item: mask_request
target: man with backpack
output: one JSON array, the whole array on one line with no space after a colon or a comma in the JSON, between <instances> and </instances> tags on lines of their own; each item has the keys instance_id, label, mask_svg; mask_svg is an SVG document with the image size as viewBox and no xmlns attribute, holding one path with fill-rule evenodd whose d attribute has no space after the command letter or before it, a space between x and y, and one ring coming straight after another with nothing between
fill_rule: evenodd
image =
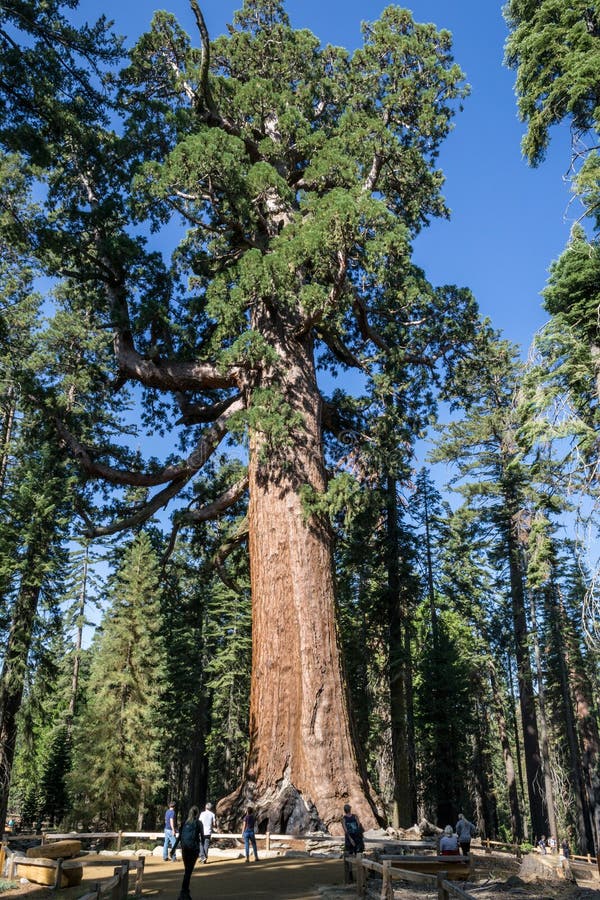
<instances>
[{"instance_id":1,"label":"man with backpack","mask_svg":"<svg viewBox=\"0 0 600 900\"><path fill-rule=\"evenodd\" d=\"M344 804L344 814L342 818L342 826L345 838L345 852L353 855L364 852L363 828L357 816L352 813L350 804Z\"/></svg>"},{"instance_id":2,"label":"man with backpack","mask_svg":"<svg viewBox=\"0 0 600 900\"><path fill-rule=\"evenodd\" d=\"M190 893L190 884L192 873L200 852L204 837L202 824L199 818L199 808L195 805L190 808L188 816L179 833L173 853L180 844L184 866L184 875L178 900L191 900Z\"/></svg>"}]
</instances>

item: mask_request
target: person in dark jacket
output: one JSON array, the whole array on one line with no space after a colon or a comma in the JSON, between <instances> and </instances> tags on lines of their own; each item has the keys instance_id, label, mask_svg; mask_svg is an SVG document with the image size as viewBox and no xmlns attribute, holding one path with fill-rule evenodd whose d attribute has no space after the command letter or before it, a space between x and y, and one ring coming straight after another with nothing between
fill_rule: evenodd
<instances>
[{"instance_id":1,"label":"person in dark jacket","mask_svg":"<svg viewBox=\"0 0 600 900\"><path fill-rule=\"evenodd\" d=\"M187 820L181 828L174 847L173 852L181 845L182 857L184 865L184 875L178 900L190 900L190 882L193 870L200 853L204 838L202 824L199 818L199 808L195 805L190 808Z\"/></svg>"},{"instance_id":2,"label":"person in dark jacket","mask_svg":"<svg viewBox=\"0 0 600 900\"><path fill-rule=\"evenodd\" d=\"M350 804L344 804L344 814L342 818L342 826L345 838L345 852L353 855L364 852L363 828L357 816L352 813Z\"/></svg>"},{"instance_id":3,"label":"person in dark jacket","mask_svg":"<svg viewBox=\"0 0 600 900\"><path fill-rule=\"evenodd\" d=\"M475 832L475 826L465 818L464 814L461 812L458 816L458 820L455 829L462 854L466 856L469 855L470 851L471 840Z\"/></svg>"}]
</instances>

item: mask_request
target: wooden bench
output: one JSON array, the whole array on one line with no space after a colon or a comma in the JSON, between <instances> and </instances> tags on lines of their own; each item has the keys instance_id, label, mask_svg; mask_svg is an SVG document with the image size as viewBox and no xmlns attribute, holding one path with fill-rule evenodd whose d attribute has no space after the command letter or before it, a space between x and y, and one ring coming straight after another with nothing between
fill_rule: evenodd
<instances>
[{"instance_id":1,"label":"wooden bench","mask_svg":"<svg viewBox=\"0 0 600 900\"><path fill-rule=\"evenodd\" d=\"M470 873L471 861L469 856L449 855L398 855L386 854L381 857L382 862L390 862L394 868L424 874L437 874L442 871L448 871L448 880L468 880Z\"/></svg>"}]
</instances>

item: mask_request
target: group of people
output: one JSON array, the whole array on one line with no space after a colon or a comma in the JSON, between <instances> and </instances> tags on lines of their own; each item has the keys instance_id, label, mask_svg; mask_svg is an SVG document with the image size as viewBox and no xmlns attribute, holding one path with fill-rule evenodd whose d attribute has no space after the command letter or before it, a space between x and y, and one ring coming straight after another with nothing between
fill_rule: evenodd
<instances>
[{"instance_id":1,"label":"group of people","mask_svg":"<svg viewBox=\"0 0 600 900\"><path fill-rule=\"evenodd\" d=\"M459 813L457 822L455 828L450 825L446 825L444 832L440 840L439 847L440 855L457 855L461 853L466 857L470 852L471 840L474 835L476 830L474 825L466 819L463 813Z\"/></svg>"},{"instance_id":2,"label":"group of people","mask_svg":"<svg viewBox=\"0 0 600 900\"><path fill-rule=\"evenodd\" d=\"M550 836L547 840L545 835L543 835L538 842L537 840L537 846L542 854L546 854L549 850L551 854L556 852L556 840L554 836ZM561 846L561 852L565 859L570 859L570 848L567 840L563 839Z\"/></svg>"},{"instance_id":3,"label":"group of people","mask_svg":"<svg viewBox=\"0 0 600 900\"><path fill-rule=\"evenodd\" d=\"M170 859L175 862L177 848L181 846L181 853L184 866L184 875L178 900L190 900L190 881L196 862L200 857L202 863L206 864L213 831L216 827L216 818L211 803L207 803L202 813L195 804L190 809L187 818L178 833L176 825L175 803L171 802L165 813L163 856L165 862ZM258 860L257 848L255 834L256 818L252 807L248 807L244 820L243 834L246 863L250 861L250 846L252 846L254 861Z\"/></svg>"},{"instance_id":4,"label":"group of people","mask_svg":"<svg viewBox=\"0 0 600 900\"><path fill-rule=\"evenodd\" d=\"M208 861L208 854L213 830L216 826L216 818L211 803L207 803L202 813L195 804L190 809L187 818L178 833L176 826L175 802L171 802L165 813L163 860L175 860L177 848L181 846L181 853L184 866L184 874L180 891L179 900L190 900L190 883L193 870L199 857L205 865Z\"/></svg>"}]
</instances>

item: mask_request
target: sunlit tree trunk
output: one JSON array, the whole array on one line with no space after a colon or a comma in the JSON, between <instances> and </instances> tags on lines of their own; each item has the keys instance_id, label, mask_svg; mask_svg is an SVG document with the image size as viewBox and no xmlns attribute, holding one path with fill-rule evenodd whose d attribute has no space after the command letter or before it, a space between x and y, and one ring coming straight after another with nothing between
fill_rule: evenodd
<instances>
[{"instance_id":1,"label":"sunlit tree trunk","mask_svg":"<svg viewBox=\"0 0 600 900\"><path fill-rule=\"evenodd\" d=\"M250 706L250 747L244 780L239 790L219 804L219 817L238 819L247 802L255 807L260 830L284 833L301 832L322 824L339 834L343 804L349 802L367 829L376 824L376 815L354 739L336 626L331 530L324 516L306 513L300 494L305 485L321 496L326 486L321 437L321 405L309 339L294 341L277 331L271 338L285 363L274 377L281 400L298 419L291 419L289 430L266 452L270 436L255 426L251 437L249 471L249 548L252 600L252 676ZM263 380L260 388L271 387L273 382Z\"/></svg>"}]
</instances>

